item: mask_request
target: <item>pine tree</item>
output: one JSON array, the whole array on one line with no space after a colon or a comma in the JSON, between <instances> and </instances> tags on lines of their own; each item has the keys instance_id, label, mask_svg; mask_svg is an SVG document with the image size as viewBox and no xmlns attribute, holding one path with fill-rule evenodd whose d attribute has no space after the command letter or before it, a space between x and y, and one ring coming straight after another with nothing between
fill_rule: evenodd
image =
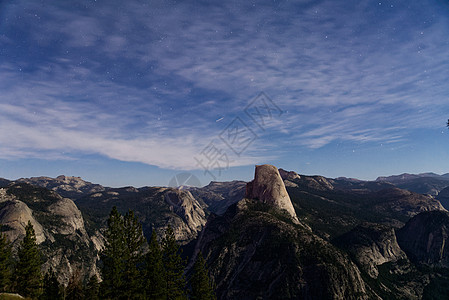
<instances>
[{"instance_id":1,"label":"pine tree","mask_svg":"<svg viewBox=\"0 0 449 300\"><path fill-rule=\"evenodd\" d=\"M6 292L10 291L11 287L11 271L12 267L11 252L11 245L9 241L6 236L2 233L1 229L2 229L0 224L0 292Z\"/></svg>"},{"instance_id":2,"label":"pine tree","mask_svg":"<svg viewBox=\"0 0 449 300\"><path fill-rule=\"evenodd\" d=\"M193 267L193 272L192 276L190 280L191 290L191 295L190 299L195 300L215 300L216 298L213 285L209 277L208 273L209 273L207 269L205 260L200 251L197 257Z\"/></svg>"},{"instance_id":3,"label":"pine tree","mask_svg":"<svg viewBox=\"0 0 449 300\"><path fill-rule=\"evenodd\" d=\"M125 248L124 225L122 217L115 206L114 206L111 211L107 221L108 227L105 233L105 247L101 255L102 264L102 271L103 281L101 285L101 291L103 298L110 299L118 299L124 297L126 294L123 288L123 273L125 269L125 262L124 257L126 250Z\"/></svg>"},{"instance_id":4,"label":"pine tree","mask_svg":"<svg viewBox=\"0 0 449 300\"><path fill-rule=\"evenodd\" d=\"M149 246L149 250L146 256L145 289L146 294L149 299L164 299L166 294L165 287L165 272L163 263L162 256L161 248L158 242L156 232L153 230L151 237Z\"/></svg>"},{"instance_id":5,"label":"pine tree","mask_svg":"<svg viewBox=\"0 0 449 300\"><path fill-rule=\"evenodd\" d=\"M124 227L125 249L124 255L125 265L123 276L123 288L127 295L128 299L136 297L143 292L142 287L142 280L137 266L142 266L144 262L143 250L143 246L145 242L145 237L144 237L141 224L135 216L133 211L129 210L124 217Z\"/></svg>"},{"instance_id":6,"label":"pine tree","mask_svg":"<svg viewBox=\"0 0 449 300\"><path fill-rule=\"evenodd\" d=\"M91 276L85 288L84 294L85 298L85 299L94 300L98 300L99 298L99 284L98 279L96 275L92 275L94 276Z\"/></svg>"},{"instance_id":7,"label":"pine tree","mask_svg":"<svg viewBox=\"0 0 449 300\"><path fill-rule=\"evenodd\" d=\"M26 234L20 245L18 252L18 261L16 271L16 282L17 290L21 295L37 299L42 292L42 286L43 282L40 269L41 267L41 255L36 242L35 232L30 220L25 228Z\"/></svg>"},{"instance_id":8,"label":"pine tree","mask_svg":"<svg viewBox=\"0 0 449 300\"><path fill-rule=\"evenodd\" d=\"M162 241L162 254L165 271L166 299L170 300L175 299L186 299L186 283L184 275L184 270L186 265L185 261L181 256L181 250L179 246L176 241L173 230L169 225Z\"/></svg>"},{"instance_id":9,"label":"pine tree","mask_svg":"<svg viewBox=\"0 0 449 300\"><path fill-rule=\"evenodd\" d=\"M81 278L81 274L79 270L75 270L69 280L66 290L66 295L65 299L68 300L80 300L84 299L84 294L82 282Z\"/></svg>"},{"instance_id":10,"label":"pine tree","mask_svg":"<svg viewBox=\"0 0 449 300\"><path fill-rule=\"evenodd\" d=\"M46 300L54 300L63 299L61 292L61 286L58 281L57 277L52 268L50 268L47 272L44 277L43 286L43 294L41 295L41 299Z\"/></svg>"}]
</instances>

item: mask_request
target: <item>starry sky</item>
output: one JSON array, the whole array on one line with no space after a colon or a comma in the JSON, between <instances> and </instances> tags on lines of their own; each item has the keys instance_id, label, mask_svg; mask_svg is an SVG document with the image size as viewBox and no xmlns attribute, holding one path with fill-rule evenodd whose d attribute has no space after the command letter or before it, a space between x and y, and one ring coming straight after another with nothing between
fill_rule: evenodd
<instances>
[{"instance_id":1,"label":"starry sky","mask_svg":"<svg viewBox=\"0 0 449 300\"><path fill-rule=\"evenodd\" d=\"M385 0L211 1L162 1L156 0L128 1L73 1L19 0L0 2L0 177L15 179L21 177L71 175L108 186L166 186L178 173L194 174L202 186L212 181L251 180L255 164L268 163L303 174L316 174L332 177L342 176L369 179L391 174L428 172L449 173L449 130L445 127L449 113L449 2L440 0Z\"/></svg>"}]
</instances>

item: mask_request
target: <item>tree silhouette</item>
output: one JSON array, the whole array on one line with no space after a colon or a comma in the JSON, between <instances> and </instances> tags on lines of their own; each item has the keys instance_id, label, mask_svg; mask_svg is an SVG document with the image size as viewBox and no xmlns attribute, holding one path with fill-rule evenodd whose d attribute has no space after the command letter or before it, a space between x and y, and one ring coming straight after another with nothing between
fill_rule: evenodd
<instances>
[{"instance_id":1,"label":"tree silhouette","mask_svg":"<svg viewBox=\"0 0 449 300\"><path fill-rule=\"evenodd\" d=\"M208 270L206 266L206 262L201 252L200 252L197 257L194 264L193 268L193 272L192 276L190 280L191 290L190 299L195 300L215 300L216 298L213 285L209 277Z\"/></svg>"},{"instance_id":2,"label":"tree silhouette","mask_svg":"<svg viewBox=\"0 0 449 300\"><path fill-rule=\"evenodd\" d=\"M0 292L6 292L10 290L11 286L11 271L12 267L11 252L11 245L9 241L6 236L2 233L0 224Z\"/></svg>"},{"instance_id":3,"label":"tree silhouette","mask_svg":"<svg viewBox=\"0 0 449 300\"><path fill-rule=\"evenodd\" d=\"M21 295L32 298L38 298L42 292L42 286L43 282L40 269L41 267L41 255L36 242L35 232L33 226L29 220L26 229L26 234L20 245L18 252L18 260L16 270L16 282L17 290Z\"/></svg>"},{"instance_id":4,"label":"tree silhouette","mask_svg":"<svg viewBox=\"0 0 449 300\"><path fill-rule=\"evenodd\" d=\"M176 241L173 229L169 225L162 240L162 254L165 271L166 297L167 300L176 299L186 299L186 289L185 291L186 283L184 275L185 264L186 266L185 260L181 256L181 250L179 246Z\"/></svg>"},{"instance_id":5,"label":"tree silhouette","mask_svg":"<svg viewBox=\"0 0 449 300\"><path fill-rule=\"evenodd\" d=\"M81 276L81 272L77 269L76 268L69 280L66 290L66 295L65 299L68 300L83 300L84 298L84 293L82 281Z\"/></svg>"},{"instance_id":6,"label":"tree silhouette","mask_svg":"<svg viewBox=\"0 0 449 300\"><path fill-rule=\"evenodd\" d=\"M108 227L105 233L105 247L101 255L102 265L102 271L103 281L101 285L101 292L103 297L108 299L117 299L124 295L122 278L125 267L125 263L124 259L125 249L124 226L122 217L115 206L114 206L111 211L107 221Z\"/></svg>"},{"instance_id":7,"label":"tree silhouette","mask_svg":"<svg viewBox=\"0 0 449 300\"><path fill-rule=\"evenodd\" d=\"M145 291L147 296L151 299L164 299L166 294L165 283L165 271L163 263L161 248L158 242L156 232L153 230L151 237L149 246L149 250L146 256L145 287Z\"/></svg>"},{"instance_id":8,"label":"tree silhouette","mask_svg":"<svg viewBox=\"0 0 449 300\"><path fill-rule=\"evenodd\" d=\"M125 267L123 275L123 281L124 285L123 288L127 291L128 295L132 295L134 297L142 293L142 285L143 281L137 268L139 266L144 264L144 259L142 246L144 245L145 241L145 237L144 237L141 224L135 216L133 211L129 210L124 217L124 224L125 251L124 253Z\"/></svg>"},{"instance_id":9,"label":"tree silhouette","mask_svg":"<svg viewBox=\"0 0 449 300\"><path fill-rule=\"evenodd\" d=\"M56 275L51 267L47 272L44 277L43 286L43 293L41 297L41 299L46 300L54 300L61 299L63 298L61 292L61 286L58 281Z\"/></svg>"},{"instance_id":10,"label":"tree silhouette","mask_svg":"<svg viewBox=\"0 0 449 300\"><path fill-rule=\"evenodd\" d=\"M141 225L131 209L123 218L114 205L111 211L108 220L108 227L105 233L105 247L102 253L102 261L103 265L102 269L103 281L101 285L101 292L103 297L109 299L129 299L143 296L143 279L137 267L144 266L143 246L145 242Z\"/></svg>"},{"instance_id":11,"label":"tree silhouette","mask_svg":"<svg viewBox=\"0 0 449 300\"><path fill-rule=\"evenodd\" d=\"M85 298L85 299L94 300L98 300L99 298L99 284L98 279L96 275L92 275L94 276L91 276L85 288L84 294Z\"/></svg>"}]
</instances>

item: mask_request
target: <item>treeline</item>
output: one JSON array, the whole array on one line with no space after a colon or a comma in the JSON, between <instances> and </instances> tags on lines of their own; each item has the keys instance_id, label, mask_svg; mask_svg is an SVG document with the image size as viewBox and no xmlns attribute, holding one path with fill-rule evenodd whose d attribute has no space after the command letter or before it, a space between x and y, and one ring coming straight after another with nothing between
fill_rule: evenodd
<instances>
[{"instance_id":1,"label":"treeline","mask_svg":"<svg viewBox=\"0 0 449 300\"><path fill-rule=\"evenodd\" d=\"M144 237L141 225L132 211L128 211L123 217L114 206L109 215L107 222L108 227L105 233L105 246L100 255L101 283L97 277L83 278L78 270L73 273L66 288L58 282L56 273L51 269L43 276L41 272L42 261L32 224L28 223L25 236L19 247L16 260L12 259L11 244L4 235L0 235L0 292L16 292L23 296L34 299L140 299L202 299L206 300L215 299L214 285L210 279L204 258L199 254L194 264L192 274L187 280L185 273L187 261L181 257L181 249L175 238L173 230L170 225L160 239L154 230L148 243Z\"/></svg>"}]
</instances>

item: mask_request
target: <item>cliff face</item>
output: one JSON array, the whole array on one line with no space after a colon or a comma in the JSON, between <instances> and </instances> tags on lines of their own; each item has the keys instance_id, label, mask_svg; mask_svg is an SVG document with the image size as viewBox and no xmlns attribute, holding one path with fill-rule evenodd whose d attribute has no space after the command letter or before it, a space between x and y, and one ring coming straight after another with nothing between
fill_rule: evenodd
<instances>
[{"instance_id":1,"label":"cliff face","mask_svg":"<svg viewBox=\"0 0 449 300\"><path fill-rule=\"evenodd\" d=\"M283 169L280 168L279 171L280 175L283 180L287 180L292 181L296 180L301 179L301 176L296 173L297 172L291 171L287 171Z\"/></svg>"},{"instance_id":2,"label":"cliff face","mask_svg":"<svg viewBox=\"0 0 449 300\"><path fill-rule=\"evenodd\" d=\"M377 278L379 273L378 266L388 262L395 262L401 259L406 259L406 255L398 245L394 229L387 226L371 223L365 223L358 226L349 232L335 240L335 244L348 251L372 278Z\"/></svg>"},{"instance_id":3,"label":"cliff face","mask_svg":"<svg viewBox=\"0 0 449 300\"><path fill-rule=\"evenodd\" d=\"M370 296L359 270L349 257L332 245L312 233L309 227L298 220L278 170L274 166L264 165L256 167L255 180L247 184L246 198L229 207L223 216L211 215L197 242L195 254L201 251L208 261L211 273L217 285L217 294L219 299L365 299Z\"/></svg>"},{"instance_id":4,"label":"cliff face","mask_svg":"<svg viewBox=\"0 0 449 300\"><path fill-rule=\"evenodd\" d=\"M106 220L113 206L116 206L121 213L126 213L129 209L133 210L141 222L145 236L149 238L153 229L162 234L167 226L171 225L174 231L176 239L181 243L185 244L196 238L206 222L206 212L204 208L192 195L188 190L180 190L172 188L154 187L144 187L138 189L131 187L113 189L88 195L78 199L76 203L79 208L85 213L90 216L92 221L88 226L91 231L97 230L106 226Z\"/></svg>"},{"instance_id":5,"label":"cliff face","mask_svg":"<svg viewBox=\"0 0 449 300\"><path fill-rule=\"evenodd\" d=\"M206 214L197 200L192 195L189 191L173 189L167 189L165 193L165 199L171 210L179 216L183 222L179 222L174 226L175 236L179 241L188 241L192 238L197 236L197 235L202 229L206 222Z\"/></svg>"},{"instance_id":6,"label":"cliff face","mask_svg":"<svg viewBox=\"0 0 449 300\"><path fill-rule=\"evenodd\" d=\"M102 233L106 226L106 220L112 207L116 205L123 214L129 209L134 210L142 224L148 238L154 228L161 235L169 223L174 230L176 239L182 244L186 244L196 238L206 222L206 212L203 207L192 195L189 191L170 188L147 187L138 189L131 187L98 191L95 185L87 185L81 179L77 178L59 176L56 180L43 177L31 179L53 189L29 185L23 180L11 183L5 182L7 186L0 189L0 222L3 226L3 230L13 244L15 250L24 236L26 224L31 221L36 233L37 241L44 256L44 271L51 267L57 272L59 281L65 285L75 270L81 271L82 276L90 276L98 273L96 265L98 254L104 246L104 238ZM52 190L65 190L66 184L79 190L67 189L70 193L78 195L91 190L92 186L95 192L80 198L76 201L87 217L87 225L77 204L70 199L62 197Z\"/></svg>"},{"instance_id":7,"label":"cliff face","mask_svg":"<svg viewBox=\"0 0 449 300\"><path fill-rule=\"evenodd\" d=\"M3 229L8 237L13 243L13 247L16 249L26 233L24 229L29 219L35 229L37 241L45 258L44 270L52 267L56 272L61 283L67 284L72 273L76 268L89 276L98 272L95 265L96 253L95 248L85 229L83 217L73 201L62 197L55 193L42 188L32 186L25 183L12 183L6 188L0 189L0 223L7 226Z\"/></svg>"},{"instance_id":8,"label":"cliff face","mask_svg":"<svg viewBox=\"0 0 449 300\"><path fill-rule=\"evenodd\" d=\"M7 189L2 188L0 191L0 222L6 229L5 233L9 240L17 247L19 242L22 240L25 235L25 228L29 220L34 228L36 236L36 240L38 244L42 243L46 239L41 224L37 222L33 216L30 208L24 203L16 199L15 195L10 195L6 194Z\"/></svg>"},{"instance_id":9,"label":"cliff face","mask_svg":"<svg viewBox=\"0 0 449 300\"><path fill-rule=\"evenodd\" d=\"M432 266L444 267L449 268L449 213L444 211L432 211L430 212L424 212L411 219L402 229L398 231L398 240L399 244L409 256L414 261Z\"/></svg>"},{"instance_id":10,"label":"cliff face","mask_svg":"<svg viewBox=\"0 0 449 300\"><path fill-rule=\"evenodd\" d=\"M255 171L255 179L247 184L245 198L252 199L256 199L260 202L275 206L286 211L297 224L299 222L295 211L280 174L277 168L271 165L257 165Z\"/></svg>"},{"instance_id":11,"label":"cliff face","mask_svg":"<svg viewBox=\"0 0 449 300\"><path fill-rule=\"evenodd\" d=\"M217 285L217 294L219 299L367 299L369 294L358 269L347 256L329 243L314 235L304 226L294 223L291 218L284 217L280 210L268 204L253 200L245 199L230 207L223 216L212 216L209 220L199 239L196 251L201 251L206 258L212 275Z\"/></svg>"}]
</instances>

